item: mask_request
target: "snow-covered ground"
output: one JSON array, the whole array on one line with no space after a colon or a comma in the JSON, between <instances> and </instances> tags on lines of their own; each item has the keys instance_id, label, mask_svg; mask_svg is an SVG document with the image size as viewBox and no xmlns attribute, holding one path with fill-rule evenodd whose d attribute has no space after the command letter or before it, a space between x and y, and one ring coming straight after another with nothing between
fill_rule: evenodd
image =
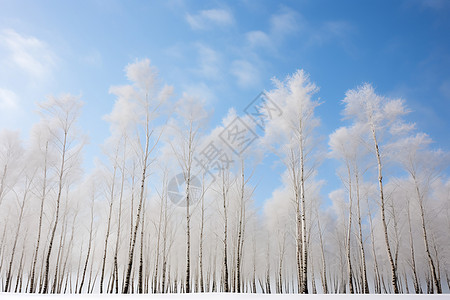
<instances>
[{"instance_id":1,"label":"snow-covered ground","mask_svg":"<svg viewBox=\"0 0 450 300\"><path fill-rule=\"evenodd\" d=\"M57 299L86 299L90 300L99 299L125 300L134 299L176 300L182 299L200 300L221 300L236 299L241 300L250 299L254 300L258 299L283 300L299 299L306 300L310 299L313 300L325 299L342 300L351 298L355 299L386 300L386 298L395 299L412 299L416 300L429 299L450 299L450 294L434 295L418 295L404 294L400 295L386 294L355 295L341 294L311 294L307 295L289 294L247 294L225 293L208 293L176 294L145 294L141 295L135 294L131 295L91 294L54 294L50 295L34 294L26 294L0 293L0 300L39 300L48 299L52 300Z\"/></svg>"}]
</instances>

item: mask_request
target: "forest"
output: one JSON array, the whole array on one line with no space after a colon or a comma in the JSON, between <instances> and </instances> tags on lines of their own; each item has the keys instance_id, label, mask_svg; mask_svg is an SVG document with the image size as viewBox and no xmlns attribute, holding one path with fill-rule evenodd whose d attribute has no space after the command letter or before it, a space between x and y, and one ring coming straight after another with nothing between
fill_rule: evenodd
<instances>
[{"instance_id":1,"label":"forest","mask_svg":"<svg viewBox=\"0 0 450 300\"><path fill-rule=\"evenodd\" d=\"M450 202L449 154L408 119L410 111L405 101L377 94L373 86L365 83L346 92L341 103L342 126L325 137L317 133L321 125L317 109L323 102L317 97L319 90L305 71L299 70L283 79L274 78L272 89L264 91L241 113L231 107L221 124L211 129L207 124L212 115L201 99L184 94L176 100L173 87L164 83L147 58L126 65L124 84L111 87L109 91L116 98L105 118L110 130L109 138L100 142L103 156L98 158L86 157L84 149L90 139L78 124L84 102L82 97L66 94L48 97L37 104L39 119L24 141L20 132L7 129L0 130L0 291L17 293L194 293L213 292L251 293L448 293L450 289ZM277 165L282 184L264 199L255 200L261 163L268 158ZM341 186L324 197L320 190L328 183L318 169L325 159L333 161L336 168L327 175L338 179ZM86 160L93 166L87 172L83 166Z\"/></svg>"}]
</instances>

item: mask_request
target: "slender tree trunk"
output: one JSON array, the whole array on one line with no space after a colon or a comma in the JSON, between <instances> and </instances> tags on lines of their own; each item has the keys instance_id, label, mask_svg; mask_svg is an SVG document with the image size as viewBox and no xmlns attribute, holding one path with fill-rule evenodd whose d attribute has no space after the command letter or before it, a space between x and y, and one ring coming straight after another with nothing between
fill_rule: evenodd
<instances>
[{"instance_id":1,"label":"slender tree trunk","mask_svg":"<svg viewBox=\"0 0 450 300\"><path fill-rule=\"evenodd\" d=\"M434 234L432 232L432 244L434 252L435 257L435 261L436 269L437 280L439 283L440 284L441 282L440 271L439 254L437 248L437 246ZM442 291L441 292L442 294Z\"/></svg>"},{"instance_id":2,"label":"slender tree trunk","mask_svg":"<svg viewBox=\"0 0 450 300\"><path fill-rule=\"evenodd\" d=\"M416 267L415 257L414 248L414 243L412 231L410 213L410 209L409 204L408 202L407 211L408 220L409 232L410 243L411 257L411 265L413 276L413 282L416 295L421 293L420 285L417 274Z\"/></svg>"},{"instance_id":3,"label":"slender tree trunk","mask_svg":"<svg viewBox=\"0 0 450 300\"><path fill-rule=\"evenodd\" d=\"M161 230L163 219L163 209L164 205L163 200L164 202L164 197L165 196L161 197L161 203L160 207L159 218L157 228L157 237L156 254L155 269L153 277L153 293L157 293L159 291L158 286L159 288L158 278L159 274L158 273L159 269L160 251Z\"/></svg>"},{"instance_id":4,"label":"slender tree trunk","mask_svg":"<svg viewBox=\"0 0 450 300\"><path fill-rule=\"evenodd\" d=\"M143 205L143 211L141 221L141 227L140 246L139 266L138 277L138 293L141 294L144 292L143 273L143 266L144 264L143 259L144 231L145 208L145 202Z\"/></svg>"},{"instance_id":5,"label":"slender tree trunk","mask_svg":"<svg viewBox=\"0 0 450 300\"><path fill-rule=\"evenodd\" d=\"M67 233L67 229L68 225L67 220L67 206L66 206L63 217L63 226L62 231L60 237L58 251L56 261L54 278L52 287L51 292L53 294L57 292L58 282L58 276L59 274L61 278L61 269L60 267L63 263L63 252L65 244ZM77 275L77 281L78 279L78 273ZM79 262L80 260L81 262L81 256L80 258Z\"/></svg>"},{"instance_id":6,"label":"slender tree trunk","mask_svg":"<svg viewBox=\"0 0 450 300\"><path fill-rule=\"evenodd\" d=\"M267 262L266 279L266 286L265 293L271 294L271 290L270 273L270 241L268 238L267 243L267 249L266 258Z\"/></svg>"},{"instance_id":7,"label":"slender tree trunk","mask_svg":"<svg viewBox=\"0 0 450 300\"><path fill-rule=\"evenodd\" d=\"M186 194L186 269L185 290L186 294L191 292L191 238L191 231L190 226L191 214L190 210L191 200L191 170L193 155L193 145L194 139L193 124L191 120L189 130L189 134L187 159L185 167L185 172Z\"/></svg>"},{"instance_id":8,"label":"slender tree trunk","mask_svg":"<svg viewBox=\"0 0 450 300\"><path fill-rule=\"evenodd\" d=\"M135 221L133 233L131 239L131 243L129 253L127 269L125 277L125 281L123 291L124 295L128 293L130 288L131 272L133 264L134 252L136 240L137 233L139 226L144 197L145 186L146 178L147 166L149 154L149 146L151 133L149 130L149 117L147 112L146 135L146 141L143 160L143 166L141 183L140 190L140 195L138 208L136 216L136 221Z\"/></svg>"},{"instance_id":9,"label":"slender tree trunk","mask_svg":"<svg viewBox=\"0 0 450 300\"><path fill-rule=\"evenodd\" d=\"M242 255L242 251L244 238L244 234L243 230L245 214L245 185L246 185L244 169L244 162L242 162L241 173L241 182L240 209L239 214L238 237L237 241L236 262L236 290L239 294L241 291L241 273L242 265L241 267Z\"/></svg>"},{"instance_id":10,"label":"slender tree trunk","mask_svg":"<svg viewBox=\"0 0 450 300\"><path fill-rule=\"evenodd\" d=\"M56 202L56 206L55 219L51 233L45 264L45 270L43 282L43 288L42 293L48 293L49 277L49 271L51 254L54 240L58 224L60 207L61 197L63 186L63 180L65 173L66 148L67 138L68 133L66 129L64 133L64 138L62 146L62 151L61 166L59 170L58 189Z\"/></svg>"},{"instance_id":11,"label":"slender tree trunk","mask_svg":"<svg viewBox=\"0 0 450 300\"><path fill-rule=\"evenodd\" d=\"M78 259L76 279L75 286L75 293L77 293L78 289L78 285L80 277L79 275L80 273L82 258L83 250L82 252L83 246L83 242L80 247L80 254Z\"/></svg>"},{"instance_id":12,"label":"slender tree trunk","mask_svg":"<svg viewBox=\"0 0 450 300\"><path fill-rule=\"evenodd\" d=\"M92 293L91 288L92 285L93 287L92 281L92 277L93 269L94 259L91 259L89 275L89 277L87 289L87 293ZM92 253L96 254L95 253L95 244L94 242Z\"/></svg>"},{"instance_id":13,"label":"slender tree trunk","mask_svg":"<svg viewBox=\"0 0 450 300\"><path fill-rule=\"evenodd\" d=\"M299 192L299 186L297 170L296 164L297 160L295 156L294 152L291 148L290 155L290 168L292 179L294 193L296 216L296 233L295 237L296 245L295 251L296 250L297 275L297 289L300 294L302 287L302 280L303 276L302 272L303 268L302 251L302 230L301 207L301 202Z\"/></svg>"},{"instance_id":14,"label":"slender tree trunk","mask_svg":"<svg viewBox=\"0 0 450 300\"><path fill-rule=\"evenodd\" d=\"M347 235L347 247L346 251L348 271L348 277L350 295L354 293L354 291L352 274L351 255L351 245L352 223L352 205L353 200L352 189L352 184L350 168L348 163L347 161L348 181L349 205L349 221Z\"/></svg>"},{"instance_id":15,"label":"slender tree trunk","mask_svg":"<svg viewBox=\"0 0 450 300\"><path fill-rule=\"evenodd\" d=\"M256 258L257 254L256 245L256 236L255 238L256 233L254 232L252 241L253 247L253 263L252 286L252 293L256 293Z\"/></svg>"},{"instance_id":16,"label":"slender tree trunk","mask_svg":"<svg viewBox=\"0 0 450 300\"><path fill-rule=\"evenodd\" d=\"M115 184L117 168L117 160L118 148L117 148L115 156L113 171L112 181L111 185L110 194L109 211L108 215L107 228L105 236L104 248L103 255L101 272L100 285L100 293L103 293L103 285L105 273L108 245L110 233L111 222L113 209L113 205L115 194Z\"/></svg>"},{"instance_id":17,"label":"slender tree trunk","mask_svg":"<svg viewBox=\"0 0 450 300\"><path fill-rule=\"evenodd\" d=\"M186 182L186 270L185 287L185 291L186 293L190 293L190 276L191 271L190 268L190 251L191 253L190 247L191 249L190 240L190 190L189 192L190 184L190 170L189 170L187 175Z\"/></svg>"},{"instance_id":18,"label":"slender tree trunk","mask_svg":"<svg viewBox=\"0 0 450 300\"><path fill-rule=\"evenodd\" d=\"M39 280L39 288L38 292L41 293L43 292L44 278L45 270L44 266L42 266L40 271ZM46 237L45 244L46 245L47 245L50 238L51 232L51 230L49 230ZM42 262L44 262L46 257L47 253L46 251L43 251L41 259Z\"/></svg>"},{"instance_id":19,"label":"slender tree trunk","mask_svg":"<svg viewBox=\"0 0 450 300\"><path fill-rule=\"evenodd\" d=\"M81 294L84 283L90 256L91 251L92 239L93 228L94 216L94 206L95 196L94 192L92 196L91 211L91 216L89 234L89 239L87 253L86 257L83 271L81 281L78 292Z\"/></svg>"},{"instance_id":20,"label":"slender tree trunk","mask_svg":"<svg viewBox=\"0 0 450 300\"><path fill-rule=\"evenodd\" d=\"M29 292L34 294L35 290L35 274L37 261L39 250L41 234L42 229L42 225L44 206L47 190L47 169L48 147L48 140L46 143L45 150L44 163L43 182L41 200L39 219L38 230L36 245L33 261L30 281L30 285Z\"/></svg>"},{"instance_id":21,"label":"slender tree trunk","mask_svg":"<svg viewBox=\"0 0 450 300\"><path fill-rule=\"evenodd\" d=\"M375 293L381 293L381 285L379 267L378 265L375 247L374 227L373 224L372 217L368 201L367 202L368 208L368 212L370 228L372 249L372 253L374 261L374 279Z\"/></svg>"},{"instance_id":22,"label":"slender tree trunk","mask_svg":"<svg viewBox=\"0 0 450 300\"><path fill-rule=\"evenodd\" d=\"M283 270L283 263L285 252L285 246L286 236L286 232L283 232L282 237L282 241L280 246L279 247L279 255L278 282L277 293L283 293L283 280L282 276Z\"/></svg>"},{"instance_id":23,"label":"slender tree trunk","mask_svg":"<svg viewBox=\"0 0 450 300\"><path fill-rule=\"evenodd\" d=\"M319 235L319 241L321 250L322 270L321 278L323 291L324 294L328 294L330 292L328 291L327 276L326 263L324 250L323 239L323 235L320 224L320 219L319 215L317 215L317 219Z\"/></svg>"},{"instance_id":24,"label":"slender tree trunk","mask_svg":"<svg viewBox=\"0 0 450 300\"><path fill-rule=\"evenodd\" d=\"M314 264L313 263L310 264L311 268L311 278L312 288L312 292L313 294L317 294L317 289L316 285L315 276ZM312 262L313 262L313 256L311 252L309 256L311 261Z\"/></svg>"},{"instance_id":25,"label":"slender tree trunk","mask_svg":"<svg viewBox=\"0 0 450 300\"><path fill-rule=\"evenodd\" d=\"M449 290L450 288L450 277L447 272L446 270L446 274L447 286Z\"/></svg>"},{"instance_id":26,"label":"slender tree trunk","mask_svg":"<svg viewBox=\"0 0 450 300\"><path fill-rule=\"evenodd\" d=\"M23 269L23 265L25 250L25 244L24 242L21 253L21 259L20 257L18 272L16 278L16 283L14 291L14 293L21 292L22 290ZM28 228L27 230L25 236L27 236Z\"/></svg>"},{"instance_id":27,"label":"slender tree trunk","mask_svg":"<svg viewBox=\"0 0 450 300\"><path fill-rule=\"evenodd\" d=\"M308 251L307 238L306 215L306 209L305 190L305 186L304 163L304 153L303 138L301 135L300 140L300 188L301 210L301 214L302 236L302 269L301 288L300 293L304 294L308 294L308 281L307 275Z\"/></svg>"},{"instance_id":28,"label":"slender tree trunk","mask_svg":"<svg viewBox=\"0 0 450 300\"><path fill-rule=\"evenodd\" d=\"M425 249L427 256L428 262L430 267L431 275L432 278L438 294L442 294L442 289L440 281L437 274L435 264L431 255L431 253L429 247L429 243L427 235L426 225L425 218L425 212L423 204L423 197L420 191L418 183L416 178L414 174L412 174L414 180L415 188L417 195L419 203L422 230Z\"/></svg>"},{"instance_id":29,"label":"slender tree trunk","mask_svg":"<svg viewBox=\"0 0 450 300\"><path fill-rule=\"evenodd\" d=\"M167 246L167 242L168 218L167 187L166 182L164 185L163 195L164 211L164 220L163 241L163 252L162 273L161 293L166 293L166 278L168 254ZM169 281L168 285L170 286L170 273L168 275L168 281ZM169 248L170 250L170 245ZM169 271L170 272L170 268Z\"/></svg>"},{"instance_id":30,"label":"slender tree trunk","mask_svg":"<svg viewBox=\"0 0 450 300\"><path fill-rule=\"evenodd\" d=\"M58 293L59 293L62 287L63 280L63 276L65 273L66 268L68 260L71 255L73 242L75 230L77 214L78 214L78 211L75 212L72 223L71 234L70 240L67 249L68 249L66 255L66 256L60 278L60 282L58 288L59 289ZM65 223L65 219L64 217L64 221ZM68 226L66 225L65 225L66 227Z\"/></svg>"},{"instance_id":31,"label":"slender tree trunk","mask_svg":"<svg viewBox=\"0 0 450 300\"><path fill-rule=\"evenodd\" d=\"M204 293L204 283L203 264L203 255L204 225L205 218L204 213L205 215L204 198L205 191L204 186L204 178L203 178L201 201L201 218L200 231L199 258L200 286L200 293Z\"/></svg>"},{"instance_id":32,"label":"slender tree trunk","mask_svg":"<svg viewBox=\"0 0 450 300\"><path fill-rule=\"evenodd\" d=\"M118 258L118 254L120 238L121 223L122 209L123 196L125 179L125 167L126 159L127 141L126 137L124 137L123 158L121 172L121 181L119 201L118 219L117 228L116 242L114 254L113 264L115 284L114 283L115 289L115 290L116 295L119 291L119 281Z\"/></svg>"},{"instance_id":33,"label":"slender tree trunk","mask_svg":"<svg viewBox=\"0 0 450 300\"><path fill-rule=\"evenodd\" d=\"M364 242L362 232L361 210L360 207L360 197L359 178L359 174L357 169L355 165L355 177L356 185L357 207L358 224L359 234L359 242L361 257L361 268L362 292L366 294L370 292L368 283L367 274L366 260L365 257Z\"/></svg>"},{"instance_id":34,"label":"slender tree trunk","mask_svg":"<svg viewBox=\"0 0 450 300\"><path fill-rule=\"evenodd\" d=\"M374 126L372 124L372 135L374 143L376 158L377 158L378 174L378 179L380 195L381 215L382 222L385 240L388 257L390 263L391 271L391 280L394 293L397 294L399 293L396 266L393 258L389 241L388 230L385 213L385 198L384 200L382 169L381 157L377 140Z\"/></svg>"},{"instance_id":35,"label":"slender tree trunk","mask_svg":"<svg viewBox=\"0 0 450 300\"><path fill-rule=\"evenodd\" d=\"M228 252L227 254L228 246L227 242L228 228L227 207L227 196L228 186L226 186L225 177L225 171L223 171L223 175L222 194L223 201L224 223L224 235L223 242L224 246L223 251L223 284L224 292L228 292L230 291L228 277L229 277L228 272Z\"/></svg>"},{"instance_id":36,"label":"slender tree trunk","mask_svg":"<svg viewBox=\"0 0 450 300\"><path fill-rule=\"evenodd\" d=\"M14 241L8 268L6 276L6 281L4 291L6 292L10 292L11 286L12 269L16 250L17 242L19 238L20 229L22 224L23 214L28 192L29 187L28 182L28 178L25 184L25 189L22 201L20 205L20 209L17 228L16 229Z\"/></svg>"}]
</instances>

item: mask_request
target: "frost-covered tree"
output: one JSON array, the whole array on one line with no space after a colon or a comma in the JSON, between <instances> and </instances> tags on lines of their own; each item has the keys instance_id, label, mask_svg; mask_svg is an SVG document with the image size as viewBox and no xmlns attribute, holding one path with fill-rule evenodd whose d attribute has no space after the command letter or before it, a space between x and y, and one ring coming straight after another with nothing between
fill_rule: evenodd
<instances>
[{"instance_id":1,"label":"frost-covered tree","mask_svg":"<svg viewBox=\"0 0 450 300\"><path fill-rule=\"evenodd\" d=\"M60 293L163 293L196 292L285 293L361 293L374 292L426 293L447 292L450 287L450 256L448 232L450 228L450 182L447 172L449 163L446 151L435 150L429 136L413 131L415 125L405 123L401 118L407 111L403 101L378 96L369 84L348 91L343 102L346 121L329 136L329 156L319 151L316 87L302 70L281 81L274 79L275 88L263 94L255 115L241 115L232 107L220 124L210 130L205 122L210 115L205 101L184 93L171 104L168 100L173 88L162 86L154 69L146 59L129 64L125 69L129 84L110 88L115 101L110 113L104 117L110 127L110 135L102 144L102 156L96 157L92 169L83 174L80 165L84 140L77 127L81 103L80 98L69 95L50 97L38 107L42 117L31 130L30 139L22 141L19 132L0 131L0 284L2 291ZM261 187L252 183L267 175L260 173L260 165L267 156L274 164L273 173L280 171L281 186L274 190L265 202L254 202L253 193ZM318 169L319 156L335 159L339 164L335 171L343 184L325 197L319 192L325 181L319 179ZM230 146L230 136L243 139L255 138L244 152ZM182 189L175 192L171 180L175 175ZM254 117L262 117L264 122L256 124ZM245 124L246 130L234 126L238 123ZM247 131L245 136L234 136Z\"/></svg>"},{"instance_id":2,"label":"frost-covered tree","mask_svg":"<svg viewBox=\"0 0 450 300\"><path fill-rule=\"evenodd\" d=\"M150 64L148 58L128 65L126 68L126 75L133 84L116 88L114 93L121 93L128 94L129 99L137 104L134 112L137 119L135 130L135 137L134 150L138 158L142 173L140 181L138 204L134 223L130 238L130 246L123 289L123 293L129 293L130 288L131 274L133 266L134 257L137 233L141 222L143 205L145 197L147 174L149 166L152 161L150 155L157 145L163 131L156 124L152 124L158 116L160 107L168 98L172 92L172 87L166 86L160 89L156 70ZM138 281L142 284L142 273Z\"/></svg>"},{"instance_id":3,"label":"frost-covered tree","mask_svg":"<svg viewBox=\"0 0 450 300\"><path fill-rule=\"evenodd\" d=\"M57 152L58 158L57 176L56 183L57 187L55 204L56 208L47 250L45 261L45 268L43 282L43 293L48 293L49 289L49 283L50 261L55 238L60 219L60 208L64 190L70 183L70 173L73 172L79 163L80 155L84 142L80 137L76 125L82 105L79 97L67 94L59 97L50 96L48 99L40 104L40 110L43 121L47 124L50 135L51 147ZM56 264L56 269L58 268L58 264Z\"/></svg>"},{"instance_id":4,"label":"frost-covered tree","mask_svg":"<svg viewBox=\"0 0 450 300\"><path fill-rule=\"evenodd\" d=\"M207 116L207 114L200 100L185 94L176 104L176 112L181 124L173 124L176 132L176 139L171 143L174 154L182 171L185 185L185 197L182 201L182 205L186 207L186 255L185 292L190 294L192 286L191 279L192 275L191 264L191 222L193 205L199 196L199 191L195 191L200 187L193 186L193 178L195 178L195 165L199 165L193 159L197 156L200 131Z\"/></svg>"},{"instance_id":5,"label":"frost-covered tree","mask_svg":"<svg viewBox=\"0 0 450 300\"><path fill-rule=\"evenodd\" d=\"M417 202L419 210L423 241L426 255L428 262L433 283L436 288L437 293L442 293L442 287L436 264L437 257L433 257L430 241L429 218L428 203L433 182L440 178L441 172L448 164L448 155L444 152L440 150L431 150L430 145L432 141L427 134L419 133L399 140L393 145L395 156L395 160L401 164L408 174L411 187L414 191L413 195ZM414 259L414 252L411 257Z\"/></svg>"},{"instance_id":6,"label":"frost-covered tree","mask_svg":"<svg viewBox=\"0 0 450 300\"><path fill-rule=\"evenodd\" d=\"M390 144L389 136L396 135L410 127L402 121L402 117L409 112L404 105L404 101L400 99L391 99L376 94L373 88L370 84L366 84L355 89L347 91L345 99L343 101L345 105L344 114L346 117L353 120L354 125L363 129L362 139L371 150L376 160L377 165L379 192L379 198L381 217L387 254L389 260L391 272L391 281L394 293L399 293L397 268L391 247L386 216L386 195L384 191L383 176L383 170L386 147Z\"/></svg>"},{"instance_id":7,"label":"frost-covered tree","mask_svg":"<svg viewBox=\"0 0 450 300\"><path fill-rule=\"evenodd\" d=\"M307 213L308 203L312 198L307 196L307 181L312 179L317 167L317 161L314 156L316 148L316 142L313 130L318 126L319 122L313 113L320 102L312 98L318 89L310 80L307 74L302 69L282 81L273 78L275 88L267 93L268 98L281 108L282 114L271 114L268 106L261 111L269 117L265 129L265 142L278 152L287 168L292 189L296 215L296 252L298 276L298 289L300 293L308 293L308 242Z\"/></svg>"},{"instance_id":8,"label":"frost-covered tree","mask_svg":"<svg viewBox=\"0 0 450 300\"><path fill-rule=\"evenodd\" d=\"M356 198L356 213L358 228L358 238L361 262L361 278L363 293L368 293L367 269L365 255L364 244L364 240L362 232L361 199L360 183L366 167L362 165L367 152L360 139L362 127L354 126L352 127L341 127L331 134L329 143L331 150L331 156L340 160L344 163L345 171L339 176L346 187L349 203L347 242L346 246L348 271L348 277L350 293L354 293L353 282L353 272L351 264L351 237L353 234L352 229L353 199Z\"/></svg>"}]
</instances>

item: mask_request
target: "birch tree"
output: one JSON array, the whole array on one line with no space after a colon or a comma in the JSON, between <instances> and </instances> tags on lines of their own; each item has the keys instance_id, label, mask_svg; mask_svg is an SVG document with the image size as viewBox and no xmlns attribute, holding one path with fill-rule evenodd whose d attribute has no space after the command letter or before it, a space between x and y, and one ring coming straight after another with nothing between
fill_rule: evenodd
<instances>
[{"instance_id":1,"label":"birch tree","mask_svg":"<svg viewBox=\"0 0 450 300\"><path fill-rule=\"evenodd\" d=\"M351 245L352 227L353 201L356 197L356 213L358 229L358 240L361 262L361 271L362 293L369 293L368 286L367 271L364 244L364 240L362 232L361 203L361 197L360 184L365 166L361 166L361 162L365 160L367 152L361 143L360 138L361 128L355 126L350 127L341 127L331 134L329 143L331 150L330 155L340 160L344 163L345 175L340 175L340 177L346 187L349 200L349 209L347 243L347 253L348 275L350 293L354 293L351 260L351 253L350 249Z\"/></svg>"},{"instance_id":2,"label":"birch tree","mask_svg":"<svg viewBox=\"0 0 450 300\"><path fill-rule=\"evenodd\" d=\"M199 187L193 182L194 178L198 181L195 176L194 161L198 146L200 137L200 131L201 127L204 123L207 114L200 99L184 94L182 98L176 103L176 112L181 122L179 125L174 124L177 132L176 139L182 142L176 143L171 143L172 148L182 172L185 185L185 197L182 201L182 205L186 207L186 261L185 284L185 293L191 293L191 281L191 226L192 206L200 195Z\"/></svg>"},{"instance_id":3,"label":"birch tree","mask_svg":"<svg viewBox=\"0 0 450 300\"><path fill-rule=\"evenodd\" d=\"M71 95L64 95L60 97L49 97L48 100L40 104L41 114L42 118L48 125L49 131L51 136L52 146L58 154L59 158L59 166L57 170L56 208L45 260L45 269L43 281L43 293L48 293L49 277L50 261L57 229L59 224L60 212L63 191L67 183L67 179L73 169L78 161L78 157L83 147L83 141L80 141L76 129L76 124L82 104L79 98Z\"/></svg>"},{"instance_id":4,"label":"birch tree","mask_svg":"<svg viewBox=\"0 0 450 300\"><path fill-rule=\"evenodd\" d=\"M267 93L268 98L280 105L282 113L277 116L271 115L269 105L263 112L271 116L265 127L266 133L265 138L267 143L278 144L278 152L281 156L288 170L294 197L296 216L296 251L299 289L299 293L308 293L308 245L307 241L308 231L307 201L312 200L306 196L306 182L313 176L317 166L317 162L314 158L314 151L316 147L313 133L319 122L314 115L314 110L320 103L311 98L318 90L314 84L310 82L308 75L302 69L288 77L282 82L276 79L273 80L276 87Z\"/></svg>"},{"instance_id":5,"label":"birch tree","mask_svg":"<svg viewBox=\"0 0 450 300\"><path fill-rule=\"evenodd\" d=\"M353 120L355 125L365 129L363 139L374 155L377 165L380 211L386 249L391 271L391 281L394 293L399 293L398 283L397 268L392 251L390 242L387 222L386 217L386 196L384 191L383 174L383 170L386 147L388 143L389 134L396 134L409 127L401 121L401 117L408 112L401 99L390 99L375 94L373 87L368 83L353 90L347 91L346 96L343 102L345 104L344 115Z\"/></svg>"},{"instance_id":6,"label":"birch tree","mask_svg":"<svg viewBox=\"0 0 450 300\"><path fill-rule=\"evenodd\" d=\"M114 155L113 162L113 170L111 176L110 182L108 184L108 204L109 210L108 208L107 224L105 236L103 255L101 271L100 286L100 293L103 293L103 285L105 272L107 255L109 238L110 234L111 226L111 222L113 215L113 207L115 195L116 174L118 167L118 157L119 147L117 147Z\"/></svg>"},{"instance_id":7,"label":"birch tree","mask_svg":"<svg viewBox=\"0 0 450 300\"><path fill-rule=\"evenodd\" d=\"M122 94L127 94L130 101L135 101L137 109L136 114L139 117L136 129L136 136L135 151L138 155L142 173L139 192L139 199L136 216L132 226L132 230L130 240L130 246L123 290L123 293L128 293L130 289L131 275L133 264L136 240L137 235L141 221L141 214L145 196L147 175L149 165L152 161L150 155L156 147L162 134L162 130L156 127L152 128L152 123L158 115L158 111L161 106L168 98L172 92L172 87L165 86L161 89L158 89L158 83L156 71L150 65L150 61L146 59L127 66L126 71L128 79L132 81L133 85L126 86L113 89L113 92L118 95Z\"/></svg>"},{"instance_id":8,"label":"birch tree","mask_svg":"<svg viewBox=\"0 0 450 300\"><path fill-rule=\"evenodd\" d=\"M81 294L84 284L87 270L89 262L89 260L91 256L93 237L94 231L93 233L94 217L94 209L96 197L97 197L96 192L95 184L96 184L95 178L92 178L93 185L92 185L90 193L91 200L90 209L90 219L88 245L83 270L81 277L81 281L79 287L78 293L80 293Z\"/></svg>"},{"instance_id":9,"label":"birch tree","mask_svg":"<svg viewBox=\"0 0 450 300\"><path fill-rule=\"evenodd\" d=\"M223 212L222 210L223 224L223 251L222 274L222 284L224 292L230 292L229 281L229 274L228 251L228 220L229 192L231 183L230 182L230 174L228 169L223 169L220 177L221 183L221 187L220 196L222 204Z\"/></svg>"},{"instance_id":10,"label":"birch tree","mask_svg":"<svg viewBox=\"0 0 450 300\"><path fill-rule=\"evenodd\" d=\"M31 170L30 174L25 174L24 184L24 188L22 192L22 195L14 191L19 208L18 223L15 231L14 240L12 247L11 254L6 276L6 280L4 290L6 292L11 292L11 283L12 279L13 265L16 253L16 249L18 241L20 237L20 232L23 220L25 206L27 202L29 195L31 185L34 179L35 174L35 170Z\"/></svg>"},{"instance_id":11,"label":"birch tree","mask_svg":"<svg viewBox=\"0 0 450 300\"><path fill-rule=\"evenodd\" d=\"M40 198L39 220L38 225L38 229L37 233L35 251L33 257L32 267L31 271L29 288L29 292L34 293L36 289L35 284L36 267L40 248L42 228L44 212L44 206L48 191L48 171L50 167L48 162L49 160L49 138L47 130L41 126L37 126L36 148L38 148L34 150L35 155L43 159L42 172L42 184Z\"/></svg>"},{"instance_id":12,"label":"birch tree","mask_svg":"<svg viewBox=\"0 0 450 300\"><path fill-rule=\"evenodd\" d=\"M398 141L394 147L396 150L396 160L401 163L403 167L408 173L419 209L423 241L426 255L430 270L431 278L438 294L442 294L442 288L435 259L432 254L430 243L430 233L428 227L427 217L428 213L426 207L427 200L432 183L440 176L440 172L443 167L447 165L448 157L442 150L433 151L428 148L432 141L426 134L420 133L416 135L408 137ZM413 244L411 245L412 259L414 260Z\"/></svg>"}]
</instances>

